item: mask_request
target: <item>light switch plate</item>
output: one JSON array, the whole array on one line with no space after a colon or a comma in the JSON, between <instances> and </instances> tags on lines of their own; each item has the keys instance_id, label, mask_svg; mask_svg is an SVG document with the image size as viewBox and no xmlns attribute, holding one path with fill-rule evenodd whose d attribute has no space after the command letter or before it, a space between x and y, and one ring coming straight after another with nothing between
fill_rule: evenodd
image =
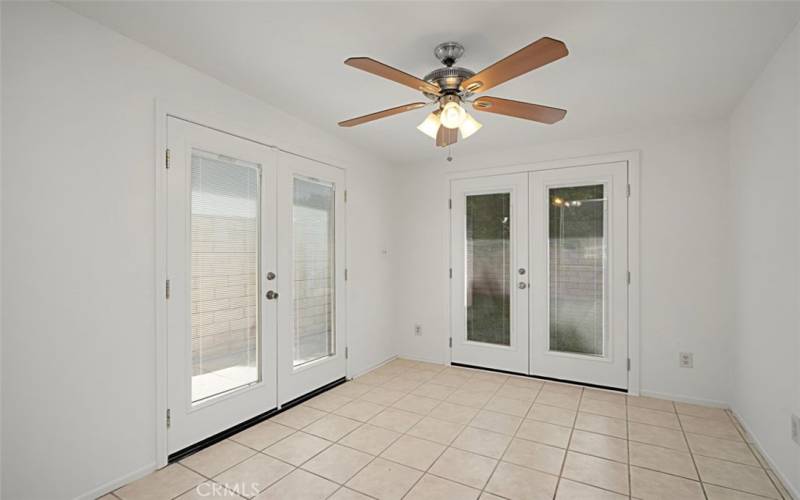
<instances>
[{"instance_id":1,"label":"light switch plate","mask_svg":"<svg viewBox=\"0 0 800 500\"><path fill-rule=\"evenodd\" d=\"M679 361L680 367L687 368L693 368L693 353L681 352L679 355Z\"/></svg>"}]
</instances>

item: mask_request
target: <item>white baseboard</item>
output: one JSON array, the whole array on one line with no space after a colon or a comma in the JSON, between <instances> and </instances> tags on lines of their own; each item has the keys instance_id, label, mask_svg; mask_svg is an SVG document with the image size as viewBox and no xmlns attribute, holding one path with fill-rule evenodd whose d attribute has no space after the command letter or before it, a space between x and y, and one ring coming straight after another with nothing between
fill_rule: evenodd
<instances>
[{"instance_id":1,"label":"white baseboard","mask_svg":"<svg viewBox=\"0 0 800 500\"><path fill-rule=\"evenodd\" d=\"M94 500L127 484L143 477L156 470L155 461L135 471L117 478L102 485L90 491L76 497L75 500Z\"/></svg>"},{"instance_id":2,"label":"white baseboard","mask_svg":"<svg viewBox=\"0 0 800 500\"><path fill-rule=\"evenodd\" d=\"M731 411L738 421L738 422L748 434L752 440L750 444L754 445L757 450L768 464L773 473L776 475L781 482L783 487L791 494L794 499L800 499L800 493L788 479L782 471L777 467L775 462L765 450L758 439L742 416L733 409Z\"/></svg>"},{"instance_id":3,"label":"white baseboard","mask_svg":"<svg viewBox=\"0 0 800 500\"><path fill-rule=\"evenodd\" d=\"M403 354L399 354L397 357L413 361L425 362L439 365L446 366L450 364L446 361L431 359L433 358L428 358Z\"/></svg>"},{"instance_id":4,"label":"white baseboard","mask_svg":"<svg viewBox=\"0 0 800 500\"><path fill-rule=\"evenodd\" d=\"M705 399L681 395L666 393L664 393L642 389L639 395L662 399L666 399L680 402L728 409L730 405L726 402L717 400Z\"/></svg>"},{"instance_id":5,"label":"white baseboard","mask_svg":"<svg viewBox=\"0 0 800 500\"><path fill-rule=\"evenodd\" d=\"M398 358L398 355L392 355L386 359L364 369L357 372L351 374L351 379L358 377L365 374L386 364Z\"/></svg>"}]
</instances>

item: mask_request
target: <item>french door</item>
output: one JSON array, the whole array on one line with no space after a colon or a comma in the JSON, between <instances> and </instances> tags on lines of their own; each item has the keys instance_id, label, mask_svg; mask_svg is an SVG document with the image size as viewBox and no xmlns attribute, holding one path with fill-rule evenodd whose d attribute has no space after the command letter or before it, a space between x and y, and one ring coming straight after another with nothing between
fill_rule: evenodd
<instances>
[{"instance_id":1,"label":"french door","mask_svg":"<svg viewBox=\"0 0 800 500\"><path fill-rule=\"evenodd\" d=\"M627 316L628 292L627 162L535 172L530 174L532 227L531 234L532 261L531 318L531 358L532 374L617 388L628 388L628 339Z\"/></svg>"},{"instance_id":2,"label":"french door","mask_svg":"<svg viewBox=\"0 0 800 500\"><path fill-rule=\"evenodd\" d=\"M167 451L172 454L337 379L345 376L344 287L344 175L342 170L291 155L263 145L173 117L167 119L167 142L170 158L167 174L167 394L168 416Z\"/></svg>"},{"instance_id":3,"label":"french door","mask_svg":"<svg viewBox=\"0 0 800 500\"><path fill-rule=\"evenodd\" d=\"M528 373L528 188L528 175L524 173L452 181L452 246L453 256L451 302L453 306L451 343L453 362L523 373Z\"/></svg>"},{"instance_id":4,"label":"french door","mask_svg":"<svg viewBox=\"0 0 800 500\"><path fill-rule=\"evenodd\" d=\"M276 201L275 196L277 151L264 146L175 118L169 118L167 128L170 162L168 172L167 272L169 279L167 333L168 452L173 453L240 422L276 407L276 342L277 308L275 302L266 300L265 294L273 284L266 276L276 268Z\"/></svg>"},{"instance_id":5,"label":"french door","mask_svg":"<svg viewBox=\"0 0 800 500\"><path fill-rule=\"evenodd\" d=\"M451 254L452 362L618 388L628 387L628 339L627 316L628 292L627 162L455 180L451 182Z\"/></svg>"},{"instance_id":6,"label":"french door","mask_svg":"<svg viewBox=\"0 0 800 500\"><path fill-rule=\"evenodd\" d=\"M278 277L280 297L277 301L279 314L278 361L279 403L283 404L320 387L344 377L346 373L346 347L344 305L345 242L344 172L340 169L290 154L282 154L280 160L278 191L279 220Z\"/></svg>"}]
</instances>

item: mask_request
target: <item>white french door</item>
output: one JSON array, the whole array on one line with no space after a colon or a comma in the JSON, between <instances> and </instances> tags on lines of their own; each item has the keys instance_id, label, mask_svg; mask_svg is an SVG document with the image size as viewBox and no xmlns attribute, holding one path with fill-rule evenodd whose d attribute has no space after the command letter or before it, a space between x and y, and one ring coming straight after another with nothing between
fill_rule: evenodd
<instances>
[{"instance_id":1,"label":"white french door","mask_svg":"<svg viewBox=\"0 0 800 500\"><path fill-rule=\"evenodd\" d=\"M276 336L277 310L274 301L264 300L271 283L265 277L276 268L275 240L276 216L276 151L268 147L178 119L170 117L167 124L167 140L170 158L167 174L167 271L169 279L169 294L167 302L167 345L168 453L173 453L248 419L276 407Z\"/></svg>"},{"instance_id":2,"label":"white french door","mask_svg":"<svg viewBox=\"0 0 800 500\"><path fill-rule=\"evenodd\" d=\"M167 272L169 287L167 302L167 402L168 414L167 453L173 454L263 413L346 376L345 291L345 238L345 171L171 116L167 121L167 143L170 159L167 174Z\"/></svg>"},{"instance_id":3,"label":"white french door","mask_svg":"<svg viewBox=\"0 0 800 500\"><path fill-rule=\"evenodd\" d=\"M280 242L278 250L278 289L280 296L277 300L279 315L278 358L279 404L283 404L334 381L346 376L345 293L345 209L344 205L345 177L343 170L291 154L281 153L278 184L278 238Z\"/></svg>"},{"instance_id":4,"label":"white french door","mask_svg":"<svg viewBox=\"0 0 800 500\"><path fill-rule=\"evenodd\" d=\"M531 374L624 389L628 387L628 283L627 162L534 172L530 173L531 211L532 286L531 295Z\"/></svg>"},{"instance_id":5,"label":"white french door","mask_svg":"<svg viewBox=\"0 0 800 500\"><path fill-rule=\"evenodd\" d=\"M452 362L528 374L528 176L523 173L451 181L452 220L451 227L452 253L451 322Z\"/></svg>"},{"instance_id":6,"label":"white french door","mask_svg":"<svg viewBox=\"0 0 800 500\"><path fill-rule=\"evenodd\" d=\"M456 363L624 389L628 387L628 162L451 180L451 343L451 361Z\"/></svg>"}]
</instances>

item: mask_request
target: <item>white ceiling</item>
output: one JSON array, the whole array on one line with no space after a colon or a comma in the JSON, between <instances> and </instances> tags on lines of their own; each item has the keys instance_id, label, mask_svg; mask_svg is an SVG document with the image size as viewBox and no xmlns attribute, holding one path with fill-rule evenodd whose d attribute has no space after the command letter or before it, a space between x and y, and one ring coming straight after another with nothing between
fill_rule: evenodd
<instances>
[{"instance_id":1,"label":"white ceiling","mask_svg":"<svg viewBox=\"0 0 800 500\"><path fill-rule=\"evenodd\" d=\"M800 18L800 2L759 2L517 3L482 2L436 3L316 3L66 2L70 8L224 82L333 133L345 140L397 163L428 160L444 154L414 127L427 115L425 109L348 129L336 127L339 120L419 100L422 96L410 89L341 64L349 56L369 56L420 77L440 64L431 53L437 43L451 39L462 42L467 51L459 64L476 71L545 35L564 40L571 55L489 91L490 95L566 108L570 112L562 122L549 126L507 117L475 113L485 128L453 149L460 156L479 150L518 147L530 144L587 137L676 122L726 116Z\"/></svg>"}]
</instances>

